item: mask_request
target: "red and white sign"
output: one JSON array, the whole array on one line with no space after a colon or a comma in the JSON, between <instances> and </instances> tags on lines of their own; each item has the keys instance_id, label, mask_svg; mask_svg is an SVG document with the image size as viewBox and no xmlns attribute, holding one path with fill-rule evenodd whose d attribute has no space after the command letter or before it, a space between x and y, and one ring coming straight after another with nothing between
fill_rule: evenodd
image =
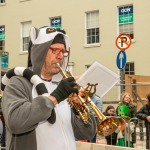
<instances>
[{"instance_id":1,"label":"red and white sign","mask_svg":"<svg viewBox=\"0 0 150 150\"><path fill-rule=\"evenodd\" d=\"M132 40L131 42L131 38L130 35L126 34L121 34L117 37L116 42L116 44L117 48L121 50L125 50L129 48L131 44Z\"/></svg>"}]
</instances>

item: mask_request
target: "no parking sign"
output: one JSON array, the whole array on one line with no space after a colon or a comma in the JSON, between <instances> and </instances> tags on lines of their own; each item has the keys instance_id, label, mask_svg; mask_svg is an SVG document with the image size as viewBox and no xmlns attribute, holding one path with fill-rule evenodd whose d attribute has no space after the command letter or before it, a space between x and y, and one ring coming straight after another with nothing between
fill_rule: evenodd
<instances>
[{"instance_id":1,"label":"no parking sign","mask_svg":"<svg viewBox=\"0 0 150 150\"><path fill-rule=\"evenodd\" d=\"M116 42L116 44L117 48L121 50L125 50L129 48L131 44L132 40L131 42L131 37L127 34L121 34L117 37Z\"/></svg>"}]
</instances>

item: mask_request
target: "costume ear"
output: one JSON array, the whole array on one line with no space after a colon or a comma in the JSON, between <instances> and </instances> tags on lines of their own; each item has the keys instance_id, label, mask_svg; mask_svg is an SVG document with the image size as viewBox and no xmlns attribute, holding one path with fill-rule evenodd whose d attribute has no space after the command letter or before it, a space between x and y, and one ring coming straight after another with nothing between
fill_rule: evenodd
<instances>
[{"instance_id":1,"label":"costume ear","mask_svg":"<svg viewBox=\"0 0 150 150\"><path fill-rule=\"evenodd\" d=\"M36 39L38 35L39 30L37 28L33 27L31 27L30 32L30 39L33 44L34 44Z\"/></svg>"}]
</instances>

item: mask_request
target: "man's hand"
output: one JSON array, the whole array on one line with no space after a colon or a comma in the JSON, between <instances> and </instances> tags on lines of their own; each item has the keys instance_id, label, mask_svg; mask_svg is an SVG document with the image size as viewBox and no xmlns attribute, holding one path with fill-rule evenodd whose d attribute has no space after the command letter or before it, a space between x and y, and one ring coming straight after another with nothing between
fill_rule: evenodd
<instances>
[{"instance_id":1,"label":"man's hand","mask_svg":"<svg viewBox=\"0 0 150 150\"><path fill-rule=\"evenodd\" d=\"M70 78L67 78L61 81L58 86L50 95L55 97L57 99L58 103L66 99L70 94L74 93L78 93L78 89L76 88L75 87L76 84L74 78L72 77L68 77Z\"/></svg>"},{"instance_id":2,"label":"man's hand","mask_svg":"<svg viewBox=\"0 0 150 150\"><path fill-rule=\"evenodd\" d=\"M78 105L82 105L82 103L80 99L76 93L72 94L72 96L70 97L70 101Z\"/></svg>"}]
</instances>

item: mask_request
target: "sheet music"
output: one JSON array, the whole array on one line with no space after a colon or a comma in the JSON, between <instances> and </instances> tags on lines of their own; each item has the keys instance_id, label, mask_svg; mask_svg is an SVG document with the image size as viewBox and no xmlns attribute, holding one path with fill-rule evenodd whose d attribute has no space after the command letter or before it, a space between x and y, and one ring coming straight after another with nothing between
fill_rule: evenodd
<instances>
[{"instance_id":1,"label":"sheet music","mask_svg":"<svg viewBox=\"0 0 150 150\"><path fill-rule=\"evenodd\" d=\"M101 97L102 97L116 84L119 80L120 76L109 69L98 62L96 61L87 69L88 70L84 72L76 82L83 87L86 87L88 83L93 84L99 83L98 84L96 87L96 94L100 96Z\"/></svg>"}]
</instances>

